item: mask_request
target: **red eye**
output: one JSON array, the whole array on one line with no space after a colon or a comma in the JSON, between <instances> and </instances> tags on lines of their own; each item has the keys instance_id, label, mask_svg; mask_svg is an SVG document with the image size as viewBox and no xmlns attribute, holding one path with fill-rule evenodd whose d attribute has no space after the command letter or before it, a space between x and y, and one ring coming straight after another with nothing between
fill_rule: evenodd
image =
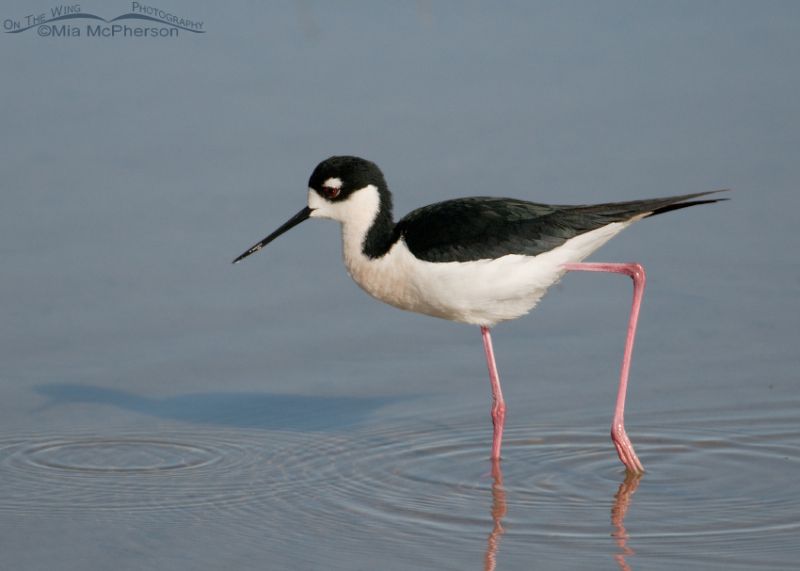
<instances>
[{"instance_id":1,"label":"red eye","mask_svg":"<svg viewBox=\"0 0 800 571\"><path fill-rule=\"evenodd\" d=\"M329 199L333 199L337 197L340 193L341 189L337 187L329 186L322 186L321 190L324 196Z\"/></svg>"}]
</instances>

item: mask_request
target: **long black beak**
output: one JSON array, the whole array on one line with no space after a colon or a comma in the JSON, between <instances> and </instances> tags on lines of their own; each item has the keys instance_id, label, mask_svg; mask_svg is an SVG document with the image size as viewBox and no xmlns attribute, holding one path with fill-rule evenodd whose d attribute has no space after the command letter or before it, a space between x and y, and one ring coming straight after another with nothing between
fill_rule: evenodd
<instances>
[{"instance_id":1,"label":"long black beak","mask_svg":"<svg viewBox=\"0 0 800 571\"><path fill-rule=\"evenodd\" d=\"M312 211L310 207L305 207L285 223L272 233L251 247L233 261L234 265L243 259L258 251L278 237L303 221L309 218Z\"/></svg>"}]
</instances>

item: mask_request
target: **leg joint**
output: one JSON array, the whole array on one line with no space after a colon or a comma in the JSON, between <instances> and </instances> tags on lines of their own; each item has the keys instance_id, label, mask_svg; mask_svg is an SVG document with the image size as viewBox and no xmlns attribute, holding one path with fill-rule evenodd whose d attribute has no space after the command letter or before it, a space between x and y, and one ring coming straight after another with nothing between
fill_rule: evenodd
<instances>
[{"instance_id":1,"label":"leg joint","mask_svg":"<svg viewBox=\"0 0 800 571\"><path fill-rule=\"evenodd\" d=\"M646 278L646 273L644 268L641 264L633 262L629 263L590 263L583 262L579 263L566 263L562 266L565 270L574 271L589 271L600 272L619 273L627 275L638 282L643 282Z\"/></svg>"},{"instance_id":2,"label":"leg joint","mask_svg":"<svg viewBox=\"0 0 800 571\"><path fill-rule=\"evenodd\" d=\"M646 275L645 268L641 264L637 263L625 264L628 268L628 274L634 281L643 282L646 280Z\"/></svg>"}]
</instances>

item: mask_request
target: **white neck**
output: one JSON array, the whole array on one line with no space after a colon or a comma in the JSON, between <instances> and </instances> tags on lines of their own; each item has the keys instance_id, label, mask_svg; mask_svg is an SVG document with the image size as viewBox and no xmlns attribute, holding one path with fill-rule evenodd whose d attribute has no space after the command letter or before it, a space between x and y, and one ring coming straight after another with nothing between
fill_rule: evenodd
<instances>
[{"instance_id":1,"label":"white neck","mask_svg":"<svg viewBox=\"0 0 800 571\"><path fill-rule=\"evenodd\" d=\"M308 196L308 206L313 210L310 217L334 219L342 224L343 251L345 260L349 270L356 259L365 257L362 250L365 237L380 210L380 197L377 187L369 185L352 193L346 200L339 202L329 202L310 188Z\"/></svg>"}]
</instances>

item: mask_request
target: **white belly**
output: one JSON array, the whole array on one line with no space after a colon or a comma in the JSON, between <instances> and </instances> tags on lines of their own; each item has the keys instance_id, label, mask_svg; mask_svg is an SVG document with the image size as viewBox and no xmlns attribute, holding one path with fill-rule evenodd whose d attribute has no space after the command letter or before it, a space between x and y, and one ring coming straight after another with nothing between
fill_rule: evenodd
<instances>
[{"instance_id":1,"label":"white belly","mask_svg":"<svg viewBox=\"0 0 800 571\"><path fill-rule=\"evenodd\" d=\"M545 292L565 274L562 264L581 261L634 221L613 223L571 239L552 251L535 256L509 255L489 260L438 263L422 261L413 256L403 240L398 241L386 255L377 259L370 259L363 255L359 237L343 226L344 259L348 272L360 287L377 299L402 309L460 322L488 326L522 316L534 308Z\"/></svg>"}]
</instances>

